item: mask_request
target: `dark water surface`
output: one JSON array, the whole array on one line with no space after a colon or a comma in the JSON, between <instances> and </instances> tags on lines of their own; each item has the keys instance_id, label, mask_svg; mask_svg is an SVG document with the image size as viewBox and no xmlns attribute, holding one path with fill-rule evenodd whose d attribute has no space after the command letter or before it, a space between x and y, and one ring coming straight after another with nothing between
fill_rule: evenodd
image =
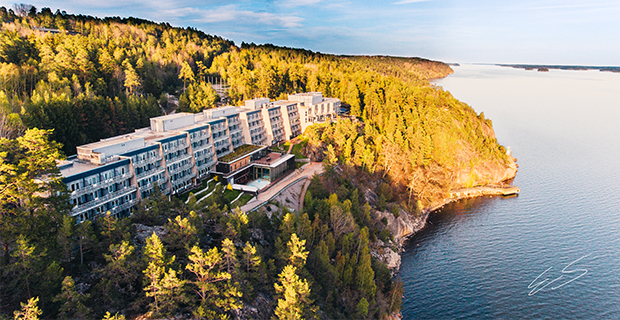
<instances>
[{"instance_id":1,"label":"dark water surface","mask_svg":"<svg viewBox=\"0 0 620 320\"><path fill-rule=\"evenodd\" d=\"M402 314L407 319L620 319L620 75L595 71L568 71L552 70L547 73L493 66L466 65L453 68L456 73L435 83L492 120L500 144L510 147L520 166L514 184L520 187L521 195L512 198L490 197L462 201L448 206L431 216L429 226L410 240L403 257L401 273L405 286Z\"/></svg>"}]
</instances>

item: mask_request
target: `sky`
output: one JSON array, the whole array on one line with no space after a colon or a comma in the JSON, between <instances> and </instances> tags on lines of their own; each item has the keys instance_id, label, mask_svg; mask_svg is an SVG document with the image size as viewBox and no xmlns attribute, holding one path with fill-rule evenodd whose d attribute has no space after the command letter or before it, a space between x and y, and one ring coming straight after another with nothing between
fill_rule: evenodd
<instances>
[{"instance_id":1,"label":"sky","mask_svg":"<svg viewBox=\"0 0 620 320\"><path fill-rule=\"evenodd\" d=\"M620 66L620 1L596 0L510 0L398 0L376 1L324 0L213 1L209 0L51 0L46 1L32 0L23 3L34 5L38 10L45 7L70 13L104 17L108 16L135 17L161 22L169 22L172 26L191 27L232 40L239 46L242 42L262 44L269 43L282 46L302 48L325 53L364 55L388 55L426 58L451 63L505 63ZM0 0L0 5L10 8L15 3Z\"/></svg>"}]
</instances>

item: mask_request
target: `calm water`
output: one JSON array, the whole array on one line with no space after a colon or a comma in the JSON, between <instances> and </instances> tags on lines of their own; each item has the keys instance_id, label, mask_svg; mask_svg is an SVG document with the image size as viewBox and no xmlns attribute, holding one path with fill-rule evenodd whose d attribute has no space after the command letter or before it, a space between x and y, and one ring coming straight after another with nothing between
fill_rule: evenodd
<instances>
[{"instance_id":1,"label":"calm water","mask_svg":"<svg viewBox=\"0 0 620 320\"><path fill-rule=\"evenodd\" d=\"M510 146L521 167L514 182L521 190L519 197L505 198L490 197L463 201L449 206L431 216L429 226L410 241L403 256L401 275L405 285L402 315L407 319L620 319L620 75L595 71L553 71L546 73L493 66L466 65L454 68L454 74L436 83L493 120L496 136L503 145Z\"/></svg>"}]
</instances>

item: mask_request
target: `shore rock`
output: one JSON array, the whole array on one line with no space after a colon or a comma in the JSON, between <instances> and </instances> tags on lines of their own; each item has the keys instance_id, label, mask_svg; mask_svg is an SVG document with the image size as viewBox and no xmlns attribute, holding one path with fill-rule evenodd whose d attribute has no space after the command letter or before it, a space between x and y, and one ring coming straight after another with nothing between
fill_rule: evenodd
<instances>
[{"instance_id":1,"label":"shore rock","mask_svg":"<svg viewBox=\"0 0 620 320\"><path fill-rule=\"evenodd\" d=\"M426 224L428 213L424 213L418 216L415 216L399 207L399 216L395 217L392 213L385 211L376 211L375 213L379 220L386 218L387 222L386 228L389 230L393 237L394 242L396 242L400 248L409 237L423 228Z\"/></svg>"},{"instance_id":2,"label":"shore rock","mask_svg":"<svg viewBox=\"0 0 620 320\"><path fill-rule=\"evenodd\" d=\"M371 252L372 256L386 264L388 268L394 272L398 271L400 267L401 263L401 257L398 253L393 250L393 245L387 244L380 240L377 240L373 245Z\"/></svg>"}]
</instances>

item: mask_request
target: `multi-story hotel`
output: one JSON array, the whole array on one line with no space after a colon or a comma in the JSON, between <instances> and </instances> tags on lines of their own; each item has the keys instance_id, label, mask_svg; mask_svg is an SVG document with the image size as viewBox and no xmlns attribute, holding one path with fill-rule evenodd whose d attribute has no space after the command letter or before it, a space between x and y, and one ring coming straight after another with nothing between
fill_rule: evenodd
<instances>
[{"instance_id":1,"label":"multi-story hotel","mask_svg":"<svg viewBox=\"0 0 620 320\"><path fill-rule=\"evenodd\" d=\"M241 190L256 192L262 187L295 169L294 156L270 152L266 147L299 136L311 124L335 119L341 102L337 99L323 97L319 91L289 95L288 100L270 102L267 98L247 100L244 107L229 106L205 110L200 114L180 113L157 117L150 120L150 127L139 129L132 133L114 137L77 147L77 154L59 164L61 174L70 191L71 214L80 222L108 211L117 216L128 215L135 204L152 193L156 183L165 194L177 194L191 188L212 175L218 175ZM259 184L245 185L249 182L261 180Z\"/></svg>"}]
</instances>

